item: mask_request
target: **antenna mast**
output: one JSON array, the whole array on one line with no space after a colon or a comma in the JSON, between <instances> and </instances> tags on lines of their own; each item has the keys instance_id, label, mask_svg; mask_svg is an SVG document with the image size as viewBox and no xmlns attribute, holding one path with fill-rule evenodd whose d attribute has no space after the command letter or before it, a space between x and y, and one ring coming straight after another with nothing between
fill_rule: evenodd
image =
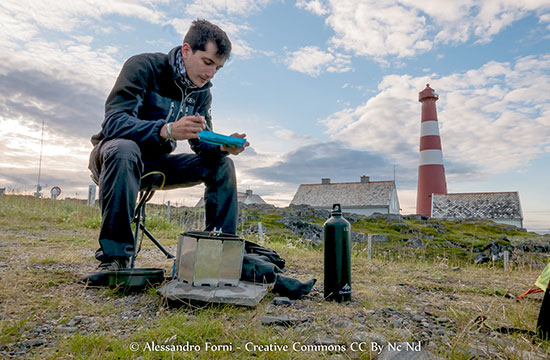
<instances>
[{"instance_id":1,"label":"antenna mast","mask_svg":"<svg viewBox=\"0 0 550 360\"><path fill-rule=\"evenodd\" d=\"M36 197L40 197L41 195L40 191L41 191L42 188L40 184L41 171L42 155L43 149L44 129L44 119L42 119L42 130L40 148L40 153L39 168L37 185L35 195Z\"/></svg>"}]
</instances>

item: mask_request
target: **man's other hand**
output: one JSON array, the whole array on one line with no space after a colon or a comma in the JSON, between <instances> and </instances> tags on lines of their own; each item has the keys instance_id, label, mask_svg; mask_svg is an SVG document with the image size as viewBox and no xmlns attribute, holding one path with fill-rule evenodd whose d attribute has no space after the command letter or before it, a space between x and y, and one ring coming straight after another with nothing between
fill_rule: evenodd
<instances>
[{"instance_id":1,"label":"man's other hand","mask_svg":"<svg viewBox=\"0 0 550 360\"><path fill-rule=\"evenodd\" d=\"M232 145L234 146L221 145L219 150L227 152L232 155L237 155L244 151L246 147L250 145L248 141L246 141L244 145L240 146ZM246 134L233 133L230 136L241 138L245 138Z\"/></svg>"},{"instance_id":2,"label":"man's other hand","mask_svg":"<svg viewBox=\"0 0 550 360\"><path fill-rule=\"evenodd\" d=\"M206 128L206 121L204 116L186 116L181 118L177 121L171 124L171 131L173 139L178 140L186 140L190 139L199 138L198 133ZM168 137L167 126L169 124L165 124L161 129L160 136L165 139L169 138Z\"/></svg>"}]
</instances>

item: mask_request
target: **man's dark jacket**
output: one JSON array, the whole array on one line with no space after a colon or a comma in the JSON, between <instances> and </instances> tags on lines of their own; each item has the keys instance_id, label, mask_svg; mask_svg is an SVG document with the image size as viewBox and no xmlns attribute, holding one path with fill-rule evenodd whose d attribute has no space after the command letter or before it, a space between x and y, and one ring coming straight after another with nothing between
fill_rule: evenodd
<instances>
[{"instance_id":1,"label":"man's dark jacket","mask_svg":"<svg viewBox=\"0 0 550 360\"><path fill-rule=\"evenodd\" d=\"M171 153L176 148L176 142L171 140L165 140L160 137L160 130L165 123L176 121L183 116L199 114L205 117L208 128L212 130L212 125L210 109L211 103L210 82L201 88L188 88L177 69L176 62L176 52L181 51L181 46L177 46L167 54L159 53L147 53L134 56L126 61L105 104L105 117L100 134L92 136L92 142L95 147L103 139L122 138L132 140L139 145L144 154ZM193 139L189 141L192 149L195 153L205 156L221 156L225 154L216 146Z\"/></svg>"}]
</instances>

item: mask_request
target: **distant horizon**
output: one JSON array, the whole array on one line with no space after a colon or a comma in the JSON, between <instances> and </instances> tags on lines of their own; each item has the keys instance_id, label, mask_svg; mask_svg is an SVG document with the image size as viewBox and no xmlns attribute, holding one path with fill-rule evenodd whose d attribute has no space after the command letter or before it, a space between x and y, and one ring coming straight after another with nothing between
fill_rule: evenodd
<instances>
[{"instance_id":1,"label":"distant horizon","mask_svg":"<svg viewBox=\"0 0 550 360\"><path fill-rule=\"evenodd\" d=\"M529 232L533 232L542 235L550 235L550 228L528 228L524 226L523 228ZM87 202L87 197L81 198L77 197L65 196L61 195L57 200L75 200ZM195 205L184 205L180 203L170 201L170 206L177 208L182 207L191 208L195 208ZM37 197L32 193L15 193L6 191L5 195L19 195L24 196ZM150 202L156 205L167 205L167 202L158 202L158 198L154 197ZM273 206L277 208L286 208L291 206L291 204L285 205L284 206L271 204L267 202L263 205ZM414 213L402 213L400 210L399 216L410 216L421 215ZM44 194L40 197L43 199L49 199L49 197L44 196ZM261 197L261 194L254 193L254 195L257 195ZM314 208L318 208L318 207L307 205L305 205ZM198 203L201 198L200 198L195 202ZM239 192L244 193L243 191L238 190ZM98 206L97 203L97 197L96 200L96 206ZM254 204L260 206L263 204ZM453 219L457 221L462 219ZM302 206L300 205L292 205L295 206ZM476 217L471 219L477 219Z\"/></svg>"}]
</instances>

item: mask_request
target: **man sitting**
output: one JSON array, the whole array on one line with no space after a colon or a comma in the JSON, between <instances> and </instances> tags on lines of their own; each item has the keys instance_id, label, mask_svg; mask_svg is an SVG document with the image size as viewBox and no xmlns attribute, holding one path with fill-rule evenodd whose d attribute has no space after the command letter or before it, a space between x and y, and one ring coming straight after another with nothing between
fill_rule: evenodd
<instances>
[{"instance_id":1,"label":"man sitting","mask_svg":"<svg viewBox=\"0 0 550 360\"><path fill-rule=\"evenodd\" d=\"M184 38L184 45L173 48L168 54L150 53L136 55L126 61L105 103L105 117L100 133L91 137L94 148L91 153L89 167L99 187L99 201L102 213L102 219L99 240L100 247L96 252L100 271L110 271L128 267L129 260L135 253L132 225L136 200L140 187L142 176L152 171L160 171L166 175L165 186L173 188L205 184L205 204L206 232L217 228L226 233L235 234L237 218L237 195L234 163L227 155L238 155L249 145L248 141L241 147L209 144L198 140L198 133L205 129L212 130L210 81L230 56L231 43L225 32L217 26L205 20L196 19ZM188 140L195 154L170 154L176 149L176 140ZM245 134L234 133L236 137L245 138Z\"/></svg>"}]
</instances>

